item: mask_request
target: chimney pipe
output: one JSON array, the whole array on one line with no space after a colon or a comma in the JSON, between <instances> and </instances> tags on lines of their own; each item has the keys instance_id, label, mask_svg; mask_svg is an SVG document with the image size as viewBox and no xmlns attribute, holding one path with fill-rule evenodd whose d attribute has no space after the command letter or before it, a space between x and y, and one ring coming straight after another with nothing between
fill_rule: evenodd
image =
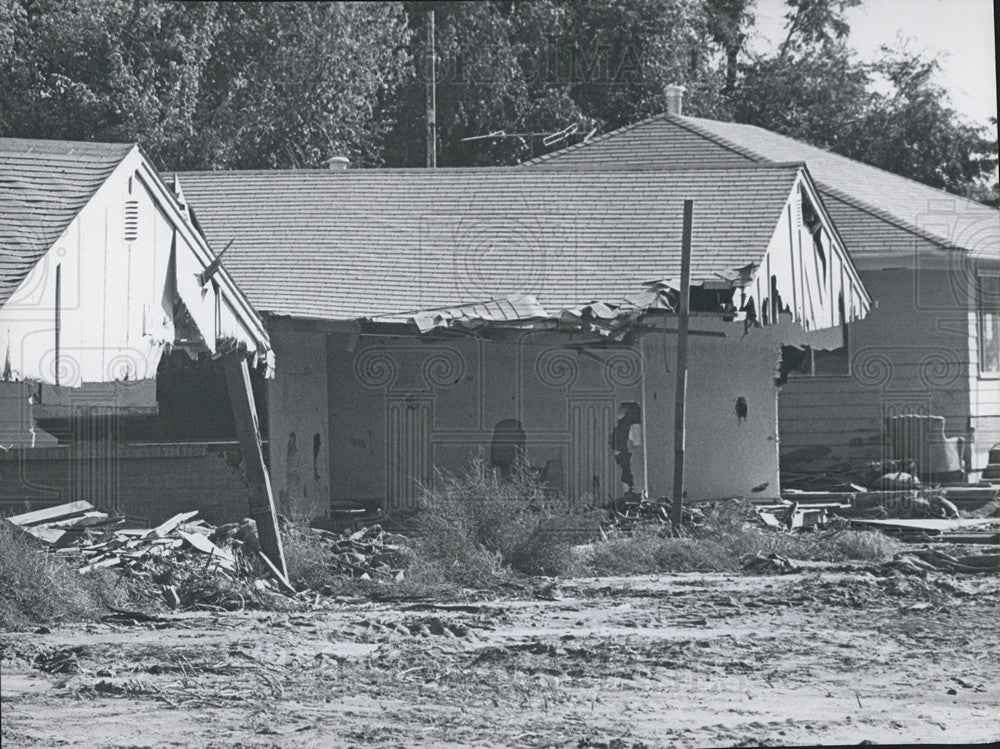
<instances>
[{"instance_id":1,"label":"chimney pipe","mask_svg":"<svg viewBox=\"0 0 1000 749\"><path fill-rule=\"evenodd\" d=\"M665 87L666 98L667 102L667 112L671 115L678 116L682 115L683 99L687 89L683 86L675 84L670 84Z\"/></svg>"},{"instance_id":2,"label":"chimney pipe","mask_svg":"<svg viewBox=\"0 0 1000 749\"><path fill-rule=\"evenodd\" d=\"M335 171L340 170L346 170L349 165L349 158L344 156L332 156L327 162L328 168Z\"/></svg>"}]
</instances>

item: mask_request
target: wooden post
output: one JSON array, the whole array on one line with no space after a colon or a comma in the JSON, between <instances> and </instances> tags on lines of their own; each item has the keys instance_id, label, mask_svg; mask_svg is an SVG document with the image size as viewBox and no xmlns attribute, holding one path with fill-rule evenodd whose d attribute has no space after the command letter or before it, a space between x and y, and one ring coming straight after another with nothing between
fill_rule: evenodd
<instances>
[{"instance_id":1,"label":"wooden post","mask_svg":"<svg viewBox=\"0 0 1000 749\"><path fill-rule=\"evenodd\" d=\"M685 199L683 213L681 283L678 325L677 358L675 379L674 429L673 499L671 517L673 531L677 533L681 529L684 483L685 439L685 418L687 379L688 337L690 302L691 246L693 202Z\"/></svg>"},{"instance_id":2,"label":"wooden post","mask_svg":"<svg viewBox=\"0 0 1000 749\"><path fill-rule=\"evenodd\" d=\"M428 54L427 71L428 75L427 84L427 114L426 118L427 138L426 155L428 168L436 168L437 154L436 140L437 136L436 119L436 65L435 14L434 10L430 10L428 16Z\"/></svg>"},{"instance_id":3,"label":"wooden post","mask_svg":"<svg viewBox=\"0 0 1000 749\"><path fill-rule=\"evenodd\" d=\"M239 353L234 352L223 356L225 373L242 456L242 464L250 487L250 515L256 523L261 550L287 581L287 573L269 475L264 461L257 413L246 358Z\"/></svg>"}]
</instances>

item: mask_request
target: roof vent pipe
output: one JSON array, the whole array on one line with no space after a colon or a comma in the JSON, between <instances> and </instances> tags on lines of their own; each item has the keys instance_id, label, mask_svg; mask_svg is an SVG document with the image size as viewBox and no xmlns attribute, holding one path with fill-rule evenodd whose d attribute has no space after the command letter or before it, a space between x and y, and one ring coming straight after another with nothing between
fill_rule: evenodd
<instances>
[{"instance_id":1,"label":"roof vent pipe","mask_svg":"<svg viewBox=\"0 0 1000 749\"><path fill-rule=\"evenodd\" d=\"M332 156L327 162L328 168L331 170L346 170L349 165L349 158L344 156Z\"/></svg>"},{"instance_id":2,"label":"roof vent pipe","mask_svg":"<svg viewBox=\"0 0 1000 749\"><path fill-rule=\"evenodd\" d=\"M670 84L665 87L665 91L667 103L667 110L668 114L676 116L682 115L683 98L686 91L686 87L675 84Z\"/></svg>"}]
</instances>

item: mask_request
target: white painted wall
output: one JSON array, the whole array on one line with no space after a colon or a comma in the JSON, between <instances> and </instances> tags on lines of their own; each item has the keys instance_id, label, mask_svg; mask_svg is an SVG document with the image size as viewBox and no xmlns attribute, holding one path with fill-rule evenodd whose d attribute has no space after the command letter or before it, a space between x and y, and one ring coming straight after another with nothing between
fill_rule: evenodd
<instances>
[{"instance_id":1,"label":"white painted wall","mask_svg":"<svg viewBox=\"0 0 1000 749\"><path fill-rule=\"evenodd\" d=\"M196 278L212 257L196 245L200 239L189 226L180 226L170 215L166 192L136 148L118 166L0 310L0 361L9 361L12 378L76 387L82 383L152 378L165 346L174 344L174 294L176 290L195 321L203 344L213 352L219 339L232 338L247 345L251 353L260 349L260 339L252 329L256 316L222 276L202 287ZM138 215L138 233L132 242L125 235L126 206L133 202ZM61 303L56 309L57 284ZM57 316L59 321L58 346L56 338Z\"/></svg>"}]
</instances>

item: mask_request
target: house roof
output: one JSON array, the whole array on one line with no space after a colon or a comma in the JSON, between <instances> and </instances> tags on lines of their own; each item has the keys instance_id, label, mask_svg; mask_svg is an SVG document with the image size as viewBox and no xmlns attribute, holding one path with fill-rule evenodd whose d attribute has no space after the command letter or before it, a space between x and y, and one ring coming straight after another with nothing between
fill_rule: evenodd
<instances>
[{"instance_id":1,"label":"house roof","mask_svg":"<svg viewBox=\"0 0 1000 749\"><path fill-rule=\"evenodd\" d=\"M837 198L892 224L946 247L980 253L992 247L995 254L1000 230L1000 211L981 204L756 126L698 118L676 116L664 113L532 160L529 165L557 163L572 164L620 163L675 164L684 161L733 163L747 160L757 162L805 162L822 193ZM715 148L706 148L707 142L715 143Z\"/></svg>"},{"instance_id":2,"label":"house roof","mask_svg":"<svg viewBox=\"0 0 1000 749\"><path fill-rule=\"evenodd\" d=\"M532 294L546 309L561 309L597 300L623 298L642 290L645 282L679 277L683 200L694 200L692 282L733 279L735 269L761 261L803 166L744 164L680 169L642 168L319 170L181 173L178 179L198 222L214 247L233 241L224 263L256 308L272 314L319 319L358 319L415 310L464 305L514 294Z\"/></svg>"},{"instance_id":3,"label":"house roof","mask_svg":"<svg viewBox=\"0 0 1000 749\"><path fill-rule=\"evenodd\" d=\"M113 144L0 138L0 307L6 302L40 259L54 244L65 229L117 166L133 148L134 144Z\"/></svg>"}]
</instances>

